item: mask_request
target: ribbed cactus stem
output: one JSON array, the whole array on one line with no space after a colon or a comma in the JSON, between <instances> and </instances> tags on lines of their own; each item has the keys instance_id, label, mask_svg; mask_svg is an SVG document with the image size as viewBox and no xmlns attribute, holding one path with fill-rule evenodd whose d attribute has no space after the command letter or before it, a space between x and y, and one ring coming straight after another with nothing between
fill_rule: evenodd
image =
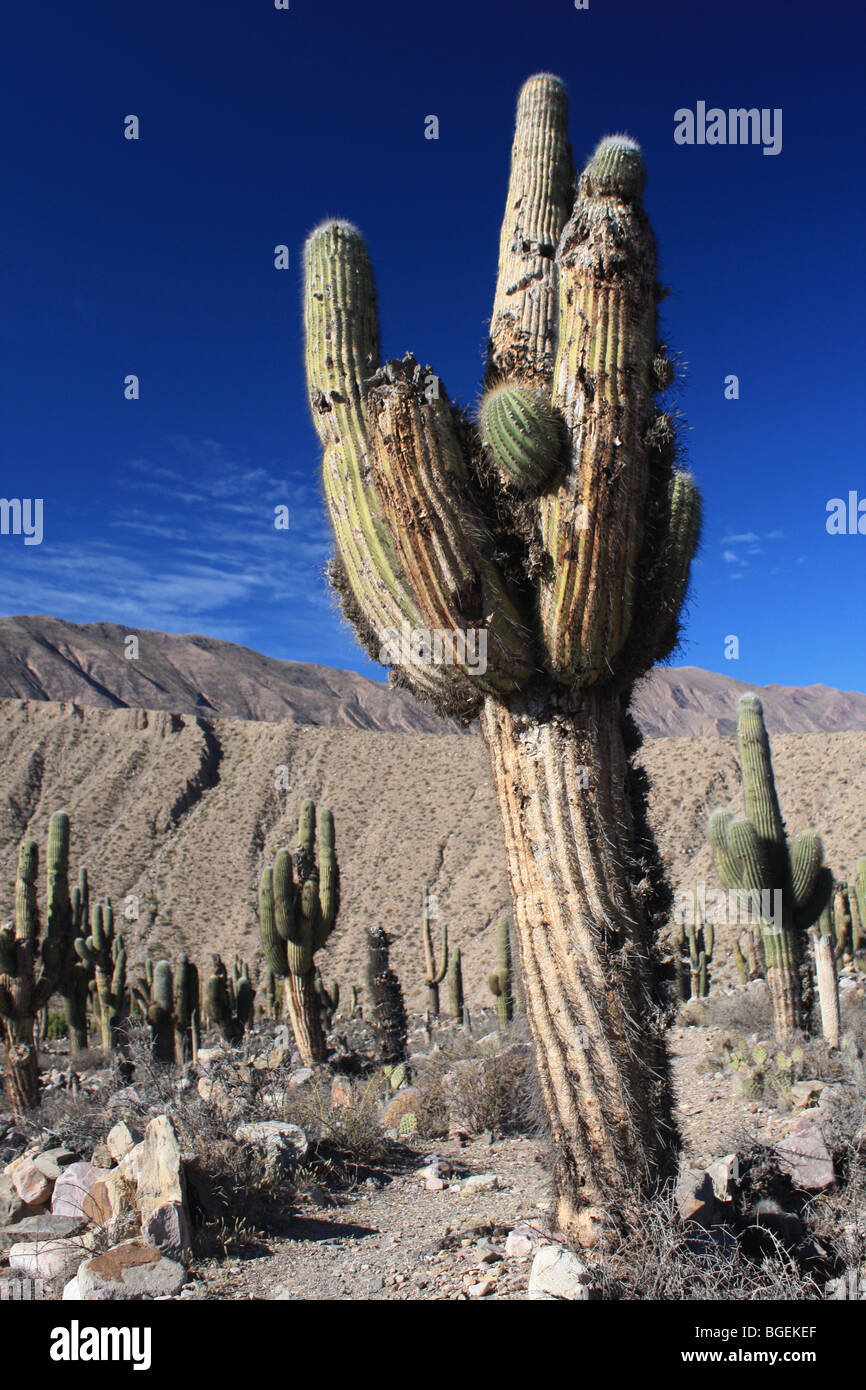
<instances>
[{"instance_id":1,"label":"ribbed cactus stem","mask_svg":"<svg viewBox=\"0 0 866 1390\"><path fill-rule=\"evenodd\" d=\"M428 889L424 888L422 892L422 913L421 930L425 969L424 980L427 992L427 1008L434 1017L438 1017L440 1008L439 986L445 978L448 967L448 937L447 924L443 923L441 927L440 956L437 964L433 941Z\"/></svg>"},{"instance_id":2,"label":"ribbed cactus stem","mask_svg":"<svg viewBox=\"0 0 866 1390\"><path fill-rule=\"evenodd\" d=\"M511 965L510 925L507 918L501 918L497 927L497 970L488 977L488 986L496 1001L498 1024L501 1031L505 1031L513 1019L513 999Z\"/></svg>"},{"instance_id":3,"label":"ribbed cactus stem","mask_svg":"<svg viewBox=\"0 0 866 1390\"><path fill-rule=\"evenodd\" d=\"M804 934L827 910L833 887L832 876L824 865L822 839L812 830L804 830L788 843L775 786L770 747L760 700L751 693L740 698L738 709L738 738L740 748L745 814L735 818L719 810L709 820L709 835L717 867L724 885L754 895L753 902L772 905L760 921L762 951L773 1004L777 1040L785 1041L801 1033L809 1007L810 985ZM822 924L828 934L831 929L831 918L826 914Z\"/></svg>"},{"instance_id":4,"label":"ribbed cactus stem","mask_svg":"<svg viewBox=\"0 0 866 1390\"><path fill-rule=\"evenodd\" d=\"M464 1001L461 949L455 946L451 954L448 974L450 1013L454 1020L461 1022L463 1017Z\"/></svg>"},{"instance_id":5,"label":"ribbed cactus stem","mask_svg":"<svg viewBox=\"0 0 866 1390\"><path fill-rule=\"evenodd\" d=\"M267 967L285 983L286 1008L304 1066L325 1059L327 1051L321 1020L320 998L317 993L315 955L324 946L335 926L339 910L340 889L333 814L326 806L317 809L313 800L305 799L300 812L297 847L293 858L285 848L278 851L272 869L264 869L259 892L259 919Z\"/></svg>"}]
</instances>

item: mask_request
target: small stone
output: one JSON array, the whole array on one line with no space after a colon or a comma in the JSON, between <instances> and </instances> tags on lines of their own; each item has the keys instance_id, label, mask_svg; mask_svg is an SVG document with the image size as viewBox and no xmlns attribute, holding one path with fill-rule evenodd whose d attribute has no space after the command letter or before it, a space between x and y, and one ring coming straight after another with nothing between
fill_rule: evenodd
<instances>
[{"instance_id":1,"label":"small stone","mask_svg":"<svg viewBox=\"0 0 866 1390\"><path fill-rule=\"evenodd\" d=\"M500 1190L502 1184L502 1180L499 1175L490 1173L473 1175L463 1180L460 1186L460 1196L471 1196L493 1191Z\"/></svg>"},{"instance_id":2,"label":"small stone","mask_svg":"<svg viewBox=\"0 0 866 1390\"><path fill-rule=\"evenodd\" d=\"M48 1203L55 1183L43 1173L31 1159L25 1158L16 1169L12 1179L14 1187L22 1201L28 1205L38 1207Z\"/></svg>"},{"instance_id":3,"label":"small stone","mask_svg":"<svg viewBox=\"0 0 866 1390\"><path fill-rule=\"evenodd\" d=\"M300 1088L309 1082L314 1076L314 1069L307 1067L301 1067L292 1071L287 1082L288 1087L293 1090Z\"/></svg>"},{"instance_id":4,"label":"small stone","mask_svg":"<svg viewBox=\"0 0 866 1390\"><path fill-rule=\"evenodd\" d=\"M825 1087L825 1083L819 1080L800 1080L792 1084L789 1089L789 1093L793 1105L796 1110L805 1109L815 1105Z\"/></svg>"},{"instance_id":5,"label":"small stone","mask_svg":"<svg viewBox=\"0 0 866 1390\"><path fill-rule=\"evenodd\" d=\"M425 1190L428 1192L439 1192L445 1190L446 1184L441 1178L435 1177L428 1177L425 1181Z\"/></svg>"},{"instance_id":6,"label":"small stone","mask_svg":"<svg viewBox=\"0 0 866 1390\"><path fill-rule=\"evenodd\" d=\"M220 1061L226 1057L226 1052L220 1047L215 1047L211 1048L199 1048L197 1056L197 1063L199 1070L206 1074L211 1071L218 1065Z\"/></svg>"},{"instance_id":7,"label":"small stone","mask_svg":"<svg viewBox=\"0 0 866 1390\"><path fill-rule=\"evenodd\" d=\"M99 1143L94 1149L91 1158L91 1163L95 1166L100 1168L109 1169L114 1165L114 1159L106 1143Z\"/></svg>"},{"instance_id":8,"label":"small stone","mask_svg":"<svg viewBox=\"0 0 866 1390\"><path fill-rule=\"evenodd\" d=\"M60 1177L63 1168L76 1161L76 1155L71 1151L63 1147L58 1147L43 1152L34 1156L33 1161L45 1176L55 1181Z\"/></svg>"},{"instance_id":9,"label":"small stone","mask_svg":"<svg viewBox=\"0 0 866 1390\"><path fill-rule=\"evenodd\" d=\"M83 1300L95 1294L120 1299L140 1299L144 1297L172 1296L178 1293L186 1281L186 1274L182 1265L161 1255L155 1247L140 1239L134 1239L115 1246L105 1252L84 1261L79 1268L77 1278L79 1293Z\"/></svg>"},{"instance_id":10,"label":"small stone","mask_svg":"<svg viewBox=\"0 0 866 1390\"><path fill-rule=\"evenodd\" d=\"M489 1277L471 1285L465 1290L470 1298L482 1298L490 1295L495 1290L495 1281Z\"/></svg>"},{"instance_id":11,"label":"small stone","mask_svg":"<svg viewBox=\"0 0 866 1390\"><path fill-rule=\"evenodd\" d=\"M530 1273L528 1299L535 1301L548 1301L557 1299L579 1301L589 1300L591 1279L588 1270L574 1254L556 1245L547 1244L541 1246L535 1256Z\"/></svg>"},{"instance_id":12,"label":"small stone","mask_svg":"<svg viewBox=\"0 0 866 1390\"><path fill-rule=\"evenodd\" d=\"M719 1202L726 1202L732 1200L739 1180L739 1160L737 1154L730 1154L713 1162L707 1167L706 1171L711 1180L715 1197Z\"/></svg>"},{"instance_id":13,"label":"small stone","mask_svg":"<svg viewBox=\"0 0 866 1390\"><path fill-rule=\"evenodd\" d=\"M715 1209L715 1197L713 1181L709 1174L704 1170L693 1168L685 1168L679 1175L675 1195L676 1206L683 1222L692 1222L705 1227L714 1225Z\"/></svg>"},{"instance_id":14,"label":"small stone","mask_svg":"<svg viewBox=\"0 0 866 1390\"><path fill-rule=\"evenodd\" d=\"M300 1126L284 1121L272 1120L245 1124L236 1129L234 1137L236 1142L263 1149L284 1164L301 1164L307 1157L310 1150L309 1140L304 1130Z\"/></svg>"},{"instance_id":15,"label":"small stone","mask_svg":"<svg viewBox=\"0 0 866 1390\"><path fill-rule=\"evenodd\" d=\"M505 1253L508 1258L525 1259L533 1253L534 1243L532 1238L527 1234L518 1230L513 1230L508 1235L505 1242Z\"/></svg>"}]
</instances>

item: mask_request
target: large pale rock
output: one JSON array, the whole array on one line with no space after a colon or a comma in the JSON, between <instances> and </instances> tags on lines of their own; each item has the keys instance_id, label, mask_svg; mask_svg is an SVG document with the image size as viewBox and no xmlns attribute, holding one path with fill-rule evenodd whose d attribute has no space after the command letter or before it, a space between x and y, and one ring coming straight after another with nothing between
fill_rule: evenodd
<instances>
[{"instance_id":1,"label":"large pale rock","mask_svg":"<svg viewBox=\"0 0 866 1390\"><path fill-rule=\"evenodd\" d=\"M103 1225L136 1206L137 1194L137 1186L125 1170L120 1167L108 1170L106 1177L96 1181L83 1201L83 1211L88 1220L97 1225Z\"/></svg>"},{"instance_id":2,"label":"large pale rock","mask_svg":"<svg viewBox=\"0 0 866 1390\"><path fill-rule=\"evenodd\" d=\"M41 1207L49 1201L55 1182L45 1175L32 1159L26 1157L17 1167L12 1178L15 1189L23 1202L32 1207Z\"/></svg>"},{"instance_id":3,"label":"large pale rock","mask_svg":"<svg viewBox=\"0 0 866 1390\"><path fill-rule=\"evenodd\" d=\"M133 1131L123 1120L112 1127L106 1138L106 1147L113 1160L119 1164L124 1157L132 1150L134 1146L142 1140L142 1136L140 1132Z\"/></svg>"},{"instance_id":4,"label":"large pale rock","mask_svg":"<svg viewBox=\"0 0 866 1390\"><path fill-rule=\"evenodd\" d=\"M807 1191L820 1191L835 1184L836 1176L831 1154L825 1142L821 1127L807 1116L803 1116L795 1122L788 1134L776 1144L775 1149L781 1166L789 1175L795 1186Z\"/></svg>"},{"instance_id":5,"label":"large pale rock","mask_svg":"<svg viewBox=\"0 0 866 1390\"><path fill-rule=\"evenodd\" d=\"M141 1214L143 1234L157 1244L164 1232L167 1249L172 1256L191 1246L191 1231L180 1143L170 1119L163 1115L156 1117L148 1124L142 1146L140 1174L138 1179L136 1203Z\"/></svg>"},{"instance_id":6,"label":"large pale rock","mask_svg":"<svg viewBox=\"0 0 866 1390\"><path fill-rule=\"evenodd\" d=\"M40 1241L21 1242L13 1245L9 1252L10 1267L32 1277L67 1280L74 1275L86 1254L79 1243L73 1239L49 1239Z\"/></svg>"},{"instance_id":7,"label":"large pale rock","mask_svg":"<svg viewBox=\"0 0 866 1390\"><path fill-rule=\"evenodd\" d=\"M98 1168L87 1162L82 1161L66 1166L54 1187L51 1206L52 1212L57 1215L74 1216L87 1215L84 1208L85 1200L95 1184L108 1176L110 1170Z\"/></svg>"},{"instance_id":8,"label":"large pale rock","mask_svg":"<svg viewBox=\"0 0 866 1390\"><path fill-rule=\"evenodd\" d=\"M730 1154L716 1160L708 1166L706 1171L711 1180L716 1201L727 1202L733 1199L739 1179L739 1160L737 1154Z\"/></svg>"},{"instance_id":9,"label":"large pale rock","mask_svg":"<svg viewBox=\"0 0 866 1390\"><path fill-rule=\"evenodd\" d=\"M45 1241L72 1237L86 1230L87 1222L84 1217L63 1216L46 1211L25 1217L13 1225L0 1228L0 1251L7 1250L16 1243Z\"/></svg>"},{"instance_id":10,"label":"large pale rock","mask_svg":"<svg viewBox=\"0 0 866 1390\"><path fill-rule=\"evenodd\" d=\"M504 1186L502 1178L498 1174L488 1173L472 1175L463 1180L459 1189L459 1196L472 1196L498 1190Z\"/></svg>"},{"instance_id":11,"label":"large pale rock","mask_svg":"<svg viewBox=\"0 0 866 1390\"><path fill-rule=\"evenodd\" d=\"M548 1244L541 1246L535 1256L530 1273L528 1299L535 1301L563 1300L584 1301L590 1298L591 1278L589 1272L576 1255L556 1245Z\"/></svg>"},{"instance_id":12,"label":"large pale rock","mask_svg":"<svg viewBox=\"0 0 866 1390\"><path fill-rule=\"evenodd\" d=\"M101 1295L116 1299L138 1299L149 1297L171 1296L179 1292L186 1278L183 1266L165 1257L153 1246L140 1238L120 1243L102 1254L83 1261L78 1270L77 1281L79 1298L86 1299Z\"/></svg>"}]
</instances>

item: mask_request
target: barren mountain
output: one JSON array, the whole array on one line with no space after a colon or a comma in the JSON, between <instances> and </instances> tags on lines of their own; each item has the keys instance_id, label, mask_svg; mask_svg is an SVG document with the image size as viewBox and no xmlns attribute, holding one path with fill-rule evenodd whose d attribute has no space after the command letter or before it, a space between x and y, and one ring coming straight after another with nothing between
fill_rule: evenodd
<instances>
[{"instance_id":1,"label":"barren mountain","mask_svg":"<svg viewBox=\"0 0 866 1390\"><path fill-rule=\"evenodd\" d=\"M269 658L246 647L205 637L124 628L110 623L79 625L43 615L0 618L0 698L66 701L85 707L160 710L186 715L364 729L441 733L460 731L402 693L349 671ZM753 687L725 675L690 667L656 668L637 690L632 708L645 735L654 738L734 733L737 696L752 688L760 693L771 733L866 729L866 693L838 691L818 684L804 689L778 686ZM130 655L129 637L137 637L138 655Z\"/></svg>"},{"instance_id":2,"label":"barren mountain","mask_svg":"<svg viewBox=\"0 0 866 1390\"><path fill-rule=\"evenodd\" d=\"M482 1003L496 945L490 927L507 905L504 858L491 778L481 739L455 734L403 733L221 719L124 709L100 710L63 703L3 699L0 703L0 758L4 770L0 810L0 918L12 915L16 846L28 834L44 846L49 814L64 806L72 817L72 866L87 863L96 893L111 895L137 960L146 945L174 957L184 947L204 966L213 951L260 959L255 903L260 871L282 844L293 845L299 801L309 794L334 808L342 884L342 908L336 933L320 959L326 979L338 978L344 990L363 979L363 928L377 922L394 935L393 959L412 1004L423 1005L418 924L422 885L434 892L451 937L464 950L464 976L469 1004ZM681 887L717 886L704 836L706 814L717 805L735 806L740 786L734 738L649 739L640 755L652 781L651 816L671 879ZM856 856L866 853L866 732L777 734L773 748L781 804L791 831L813 823L824 835L828 862L839 878L851 877ZM719 977L729 948L722 932L716 950Z\"/></svg>"}]
</instances>

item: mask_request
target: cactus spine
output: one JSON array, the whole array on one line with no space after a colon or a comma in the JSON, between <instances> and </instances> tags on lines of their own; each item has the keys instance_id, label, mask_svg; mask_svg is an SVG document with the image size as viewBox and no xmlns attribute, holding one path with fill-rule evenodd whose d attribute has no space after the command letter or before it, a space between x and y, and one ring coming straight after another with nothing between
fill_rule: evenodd
<instances>
[{"instance_id":1,"label":"cactus spine","mask_svg":"<svg viewBox=\"0 0 866 1390\"><path fill-rule=\"evenodd\" d=\"M488 977L488 986L496 1001L498 1024L500 1031L505 1032L513 1017L513 1000L511 958L510 925L507 918L501 918L497 928L497 970Z\"/></svg>"},{"instance_id":2,"label":"cactus spine","mask_svg":"<svg viewBox=\"0 0 866 1390\"><path fill-rule=\"evenodd\" d=\"M392 679L451 715L480 718L497 788L527 1008L555 1148L558 1225L565 1230L595 1229L590 1207L616 1209L626 1223L638 1214L640 1198L671 1167L672 1114L661 1023L659 976L650 934L659 901L636 846L649 841L630 761L637 736L625 714L636 679L672 651L700 521L700 499L690 475L676 471L673 421L654 399L670 382L670 368L657 337L655 248L641 201L643 162L635 142L619 136L602 140L575 189L564 87L545 73L528 80L520 94L488 352L487 391L505 382L522 406L499 441L490 396L481 407L481 432L451 405L439 378L409 355L380 367L373 277L361 235L349 222L329 222L312 231L305 249L306 376L314 424L323 445L323 479L337 549L329 576L362 643L374 657L404 627L455 635L450 661L391 652ZM562 434L553 469L537 450L543 430L523 393L542 395ZM498 468L526 470L530 487L506 484L483 450L482 433L499 456ZM464 661L466 630L486 635L486 667ZM591 768L592 794L582 794L581 771Z\"/></svg>"},{"instance_id":3,"label":"cactus spine","mask_svg":"<svg viewBox=\"0 0 866 1390\"><path fill-rule=\"evenodd\" d=\"M309 799L303 802L299 823L298 845L293 858L285 849L278 851L273 868L265 870L261 881L259 899L260 925L267 966L285 982L286 1009L304 1066L326 1059L327 1052L315 986L314 957L333 931L339 909L339 879L332 814ZM318 863L315 855L318 840Z\"/></svg>"},{"instance_id":4,"label":"cactus spine","mask_svg":"<svg viewBox=\"0 0 866 1390\"><path fill-rule=\"evenodd\" d=\"M422 894L422 919L421 928L425 967L425 983L427 991L427 1008L433 1017L438 1017L440 1008L439 993L439 986L444 979L448 968L448 940L447 925L443 923L441 929L441 959L437 966L433 944L431 918L428 889L424 888Z\"/></svg>"},{"instance_id":5,"label":"cactus spine","mask_svg":"<svg viewBox=\"0 0 866 1390\"><path fill-rule=\"evenodd\" d=\"M803 947L804 932L820 918L832 891L832 876L823 863L823 847L819 836L811 829L803 831L788 844L777 797L769 743L760 700L751 693L740 698L738 709L738 735L745 807L745 815L735 818L723 810L716 810L709 820L709 836L718 873L725 887L746 894L749 905L758 908L766 975L773 1002L776 1037L781 1043L799 1034L803 1029L808 999L805 953ZM778 903L781 908L781 921L768 921Z\"/></svg>"}]
</instances>

